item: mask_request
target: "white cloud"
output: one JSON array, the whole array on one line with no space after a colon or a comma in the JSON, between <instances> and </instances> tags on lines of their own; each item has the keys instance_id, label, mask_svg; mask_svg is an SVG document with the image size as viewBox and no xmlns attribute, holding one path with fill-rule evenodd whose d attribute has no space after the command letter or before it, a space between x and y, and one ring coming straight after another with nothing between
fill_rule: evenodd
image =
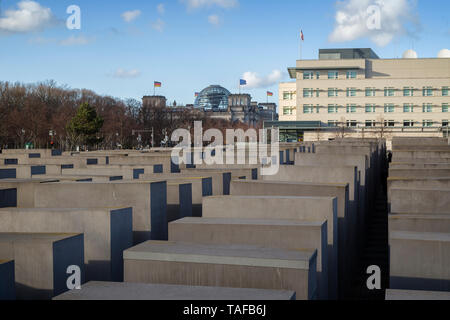
<instances>
[{"instance_id":1,"label":"white cloud","mask_svg":"<svg viewBox=\"0 0 450 320\"><path fill-rule=\"evenodd\" d=\"M213 25L218 26L221 22L221 20L219 16L217 15L210 15L208 18L208 22Z\"/></svg>"},{"instance_id":2,"label":"white cloud","mask_svg":"<svg viewBox=\"0 0 450 320\"><path fill-rule=\"evenodd\" d=\"M257 73L248 71L243 74L242 78L247 81L247 85L246 87L251 89L254 88L266 88L276 84L284 77L283 72L279 70L273 70L270 74L264 77L259 76Z\"/></svg>"},{"instance_id":3,"label":"white cloud","mask_svg":"<svg viewBox=\"0 0 450 320\"><path fill-rule=\"evenodd\" d=\"M123 20L128 23L131 22L136 19L141 15L141 11L139 10L135 10L131 11L127 11L121 14Z\"/></svg>"},{"instance_id":4,"label":"white cloud","mask_svg":"<svg viewBox=\"0 0 450 320\"><path fill-rule=\"evenodd\" d=\"M6 10L0 20L0 32L11 33L24 33L41 30L53 23L55 19L50 8L42 7L38 2L25 0L19 2L17 5L17 10Z\"/></svg>"},{"instance_id":5,"label":"white cloud","mask_svg":"<svg viewBox=\"0 0 450 320\"><path fill-rule=\"evenodd\" d=\"M164 31L165 24L162 20L158 18L156 22L152 23L152 28L157 31L162 32Z\"/></svg>"},{"instance_id":6,"label":"white cloud","mask_svg":"<svg viewBox=\"0 0 450 320\"><path fill-rule=\"evenodd\" d=\"M158 3L157 10L160 15L163 15L165 12L165 7L163 3L160 3L159 5Z\"/></svg>"},{"instance_id":7,"label":"white cloud","mask_svg":"<svg viewBox=\"0 0 450 320\"><path fill-rule=\"evenodd\" d=\"M407 33L406 26L411 23L417 25L418 23L414 14L414 0L345 0L337 3L338 9L335 16L336 21L334 30L329 37L329 42L345 42L367 37L378 46L386 46L397 37Z\"/></svg>"},{"instance_id":8,"label":"white cloud","mask_svg":"<svg viewBox=\"0 0 450 320\"><path fill-rule=\"evenodd\" d=\"M196 9L206 7L216 6L224 8L231 8L235 7L239 5L239 1L237 0L182 0L180 1L184 3L187 5L188 9Z\"/></svg>"},{"instance_id":9,"label":"white cloud","mask_svg":"<svg viewBox=\"0 0 450 320\"><path fill-rule=\"evenodd\" d=\"M95 39L86 37L86 36L81 35L79 36L70 36L69 38L59 41L59 44L63 46L69 46L86 45L94 41L94 40Z\"/></svg>"},{"instance_id":10,"label":"white cloud","mask_svg":"<svg viewBox=\"0 0 450 320\"><path fill-rule=\"evenodd\" d=\"M127 70L120 68L116 70L112 76L115 78L125 79L136 78L140 76L141 74L142 73L138 70L137 69Z\"/></svg>"}]
</instances>

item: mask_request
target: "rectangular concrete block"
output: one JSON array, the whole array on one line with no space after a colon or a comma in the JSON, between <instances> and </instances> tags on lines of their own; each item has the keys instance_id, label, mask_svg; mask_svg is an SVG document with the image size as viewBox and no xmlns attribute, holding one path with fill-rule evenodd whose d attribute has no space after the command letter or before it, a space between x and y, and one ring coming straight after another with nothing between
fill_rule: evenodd
<instances>
[{"instance_id":1,"label":"rectangular concrete block","mask_svg":"<svg viewBox=\"0 0 450 320\"><path fill-rule=\"evenodd\" d=\"M237 245L241 244L293 250L303 249L312 250L318 250L317 261L318 293L318 298L322 300L328 299L329 284L328 279L329 270L328 261L327 221L312 222L297 220L275 220L253 219L197 218L185 218L169 224L169 240L177 242L197 243L204 244ZM335 269L333 275L338 271Z\"/></svg>"},{"instance_id":2,"label":"rectangular concrete block","mask_svg":"<svg viewBox=\"0 0 450 320\"><path fill-rule=\"evenodd\" d=\"M135 300L153 301L158 300L167 301L233 301L237 300L248 301L263 301L296 300L296 294L292 291L242 288L208 287L159 284L129 283L99 282L90 282L82 286L81 290L72 290L54 298L53 300L84 300L88 301Z\"/></svg>"},{"instance_id":3,"label":"rectangular concrete block","mask_svg":"<svg viewBox=\"0 0 450 320\"><path fill-rule=\"evenodd\" d=\"M10 233L0 233L0 259L10 259L15 261L15 278L17 299L21 300L38 299L49 299L68 290L67 285L67 268L70 266L79 266L81 273L81 282L84 283L84 257L83 234L50 234Z\"/></svg>"},{"instance_id":4,"label":"rectangular concrete block","mask_svg":"<svg viewBox=\"0 0 450 320\"><path fill-rule=\"evenodd\" d=\"M419 290L403 290L387 289L386 292L386 301L425 301L423 300L430 301L446 301L450 300L450 292L427 291Z\"/></svg>"},{"instance_id":5,"label":"rectangular concrete block","mask_svg":"<svg viewBox=\"0 0 450 320\"><path fill-rule=\"evenodd\" d=\"M420 213L445 214L450 213L450 189L445 189L429 188L425 189L415 188L405 188L401 189L397 188L391 188L389 196L390 200L390 211L396 213Z\"/></svg>"},{"instance_id":6,"label":"rectangular concrete block","mask_svg":"<svg viewBox=\"0 0 450 320\"><path fill-rule=\"evenodd\" d=\"M58 183L36 184L34 192L34 202L33 207L45 208L50 207L76 208L81 206L87 208L124 207L133 207L133 222L134 244L139 243L150 239L159 240L167 240L167 230L168 226L167 213L167 184L165 181L143 182L136 180L131 181L118 181L106 183Z\"/></svg>"},{"instance_id":7,"label":"rectangular concrete block","mask_svg":"<svg viewBox=\"0 0 450 320\"><path fill-rule=\"evenodd\" d=\"M389 233L390 257L390 289L420 290L441 291L450 291L450 251L450 233L438 233L416 232L394 231Z\"/></svg>"},{"instance_id":8,"label":"rectangular concrete block","mask_svg":"<svg viewBox=\"0 0 450 320\"><path fill-rule=\"evenodd\" d=\"M391 232L398 231L431 232L444 233L448 233L450 230L450 215L417 214L389 214L389 229Z\"/></svg>"},{"instance_id":9,"label":"rectangular concrete block","mask_svg":"<svg viewBox=\"0 0 450 320\"><path fill-rule=\"evenodd\" d=\"M229 196L215 197L205 198L203 204L203 218L210 218L254 219L287 220L296 220L312 222L322 221L327 220L328 261L330 274L328 276L329 286L329 297L335 300L338 288L338 266L339 254L337 206L337 199L332 197L300 197L278 196Z\"/></svg>"},{"instance_id":10,"label":"rectangular concrete block","mask_svg":"<svg viewBox=\"0 0 450 320\"><path fill-rule=\"evenodd\" d=\"M0 260L0 301L8 301L16 299L15 286L15 265L13 260Z\"/></svg>"},{"instance_id":11,"label":"rectangular concrete block","mask_svg":"<svg viewBox=\"0 0 450 320\"><path fill-rule=\"evenodd\" d=\"M417 168L410 169L412 168L404 169L394 169L390 168L389 171L389 177L398 178L409 177L413 178L436 177L450 177L450 169L415 169Z\"/></svg>"},{"instance_id":12,"label":"rectangular concrete block","mask_svg":"<svg viewBox=\"0 0 450 320\"><path fill-rule=\"evenodd\" d=\"M202 213L202 201L203 197L211 196L213 193L213 178L205 175L199 176L177 173L179 174L144 174L140 176L140 180L145 181L163 180L172 181L177 181L192 184L192 216L197 217L201 217Z\"/></svg>"},{"instance_id":13,"label":"rectangular concrete block","mask_svg":"<svg viewBox=\"0 0 450 320\"><path fill-rule=\"evenodd\" d=\"M70 233L84 233L84 259L86 266L86 280L123 281L123 250L132 247L132 208L114 209L64 209L42 208L14 208L14 209L0 209L0 232L16 232L49 233L59 232Z\"/></svg>"},{"instance_id":14,"label":"rectangular concrete block","mask_svg":"<svg viewBox=\"0 0 450 320\"><path fill-rule=\"evenodd\" d=\"M297 300L310 300L316 298L317 285L316 272L316 261L317 251L292 251L252 246L233 245L229 246L190 244L185 243L149 241L124 251L125 267L125 282L142 283L159 283L179 285L266 289L295 291Z\"/></svg>"},{"instance_id":15,"label":"rectangular concrete block","mask_svg":"<svg viewBox=\"0 0 450 320\"><path fill-rule=\"evenodd\" d=\"M230 195L230 185L232 178L232 173L230 170L200 169L181 169L181 173L184 175L205 176L211 177L213 181L213 195Z\"/></svg>"},{"instance_id":16,"label":"rectangular concrete block","mask_svg":"<svg viewBox=\"0 0 450 320\"><path fill-rule=\"evenodd\" d=\"M0 189L7 190L2 196L3 201L6 201L7 205L4 207L34 207L34 190L36 185L48 183L53 182L58 182L58 180L52 179L42 179L38 178L36 179L8 179L0 180Z\"/></svg>"},{"instance_id":17,"label":"rectangular concrete block","mask_svg":"<svg viewBox=\"0 0 450 320\"><path fill-rule=\"evenodd\" d=\"M338 243L339 265L339 278L342 285L349 282L345 280L344 274L349 273L348 269L345 265L345 261L349 259L349 246L346 244L348 240L347 238L348 220L350 215L349 208L349 185L345 183L330 183L278 181L238 181L234 180L231 185L231 195L279 195L313 197L337 197L338 231L339 239ZM330 233L328 237L330 242ZM327 227L330 228L330 223Z\"/></svg>"}]
</instances>

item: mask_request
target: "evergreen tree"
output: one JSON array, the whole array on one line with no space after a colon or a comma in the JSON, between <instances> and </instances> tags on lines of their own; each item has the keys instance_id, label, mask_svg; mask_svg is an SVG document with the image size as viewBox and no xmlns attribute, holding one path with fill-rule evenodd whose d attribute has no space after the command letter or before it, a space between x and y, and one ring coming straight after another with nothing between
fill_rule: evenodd
<instances>
[{"instance_id":1,"label":"evergreen tree","mask_svg":"<svg viewBox=\"0 0 450 320\"><path fill-rule=\"evenodd\" d=\"M74 142L76 141L82 144L87 146L91 146L100 143L102 139L97 137L97 135L100 131L103 126L104 121L101 117L97 115L95 108L88 103L84 103L79 106L77 113L71 120L67 126L67 131L73 138Z\"/></svg>"}]
</instances>

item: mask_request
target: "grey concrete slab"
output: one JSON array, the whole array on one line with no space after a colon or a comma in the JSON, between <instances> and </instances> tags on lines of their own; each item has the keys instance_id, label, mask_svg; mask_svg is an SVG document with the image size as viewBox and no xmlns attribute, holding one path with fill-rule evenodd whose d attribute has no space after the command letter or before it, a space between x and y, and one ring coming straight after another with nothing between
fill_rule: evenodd
<instances>
[{"instance_id":1,"label":"grey concrete slab","mask_svg":"<svg viewBox=\"0 0 450 320\"><path fill-rule=\"evenodd\" d=\"M192 215L195 217L202 217L202 201L203 197L211 196L213 192L213 177L205 175L201 176L197 176L193 175L177 173L178 174L146 174L140 175L139 179L143 181L161 180L174 181L178 181L192 184Z\"/></svg>"},{"instance_id":2,"label":"grey concrete slab","mask_svg":"<svg viewBox=\"0 0 450 320\"><path fill-rule=\"evenodd\" d=\"M314 222L327 220L327 230L329 274L329 297L335 300L338 288L338 272L339 248L338 236L337 199L332 197L300 197L278 196L228 196L205 198L203 204L203 217L208 218L268 219L273 220L285 219L290 220L298 220Z\"/></svg>"},{"instance_id":3,"label":"grey concrete slab","mask_svg":"<svg viewBox=\"0 0 450 320\"><path fill-rule=\"evenodd\" d=\"M450 169L415 169L417 168L411 169L394 169L390 168L389 171L389 177L395 178L412 177L410 178L431 177L450 177Z\"/></svg>"},{"instance_id":4,"label":"grey concrete slab","mask_svg":"<svg viewBox=\"0 0 450 320\"><path fill-rule=\"evenodd\" d=\"M389 229L391 232L398 231L428 232L447 233L450 231L450 215L420 214L415 214L399 213L395 214L391 213L389 216Z\"/></svg>"},{"instance_id":5,"label":"grey concrete slab","mask_svg":"<svg viewBox=\"0 0 450 320\"><path fill-rule=\"evenodd\" d=\"M428 189L420 188L391 188L389 193L390 201L390 212L399 213L405 212L408 213L420 213L445 214L450 213L450 189L426 188Z\"/></svg>"},{"instance_id":6,"label":"grey concrete slab","mask_svg":"<svg viewBox=\"0 0 450 320\"><path fill-rule=\"evenodd\" d=\"M352 242L358 244L358 252L362 252L362 244L364 241L364 233L367 217L375 206L375 184L373 180L373 172L370 171L370 160L368 156L363 154L341 154L327 153L326 152L313 154L307 153L297 153L295 157L295 166L309 166L330 167L330 165L338 167L344 166L356 166L358 170L360 185L358 204L359 206L359 212L356 218L355 227L357 232Z\"/></svg>"},{"instance_id":7,"label":"grey concrete slab","mask_svg":"<svg viewBox=\"0 0 450 320\"><path fill-rule=\"evenodd\" d=\"M281 220L247 219L213 218L185 218L169 224L169 241L206 244L233 245L243 244L246 245L256 245L266 247L293 250L303 249L312 250L318 250L317 263L318 293L318 298L322 300L328 299L329 284L328 277L329 272L328 268L328 255L327 224L326 220L321 221ZM333 270L334 275L338 270ZM329 267L336 268L334 265ZM329 288L334 290L337 288Z\"/></svg>"},{"instance_id":8,"label":"grey concrete slab","mask_svg":"<svg viewBox=\"0 0 450 320\"><path fill-rule=\"evenodd\" d=\"M0 301L8 301L16 299L15 286L15 265L13 260L0 260Z\"/></svg>"},{"instance_id":9,"label":"grey concrete slab","mask_svg":"<svg viewBox=\"0 0 450 320\"><path fill-rule=\"evenodd\" d=\"M431 301L446 301L450 300L450 292L425 291L415 290L400 290L386 289L386 301L415 301L413 300L422 301L426 300Z\"/></svg>"},{"instance_id":10,"label":"grey concrete slab","mask_svg":"<svg viewBox=\"0 0 450 320\"><path fill-rule=\"evenodd\" d=\"M55 179L39 179L8 179L0 180L0 202L0 207L34 207L34 190L36 185L54 182L59 182Z\"/></svg>"},{"instance_id":11,"label":"grey concrete slab","mask_svg":"<svg viewBox=\"0 0 450 320\"><path fill-rule=\"evenodd\" d=\"M420 290L441 291L450 291L450 253L450 233L406 232L408 231L394 231L389 233L390 257L390 289Z\"/></svg>"},{"instance_id":12,"label":"grey concrete slab","mask_svg":"<svg viewBox=\"0 0 450 320\"><path fill-rule=\"evenodd\" d=\"M125 269L125 282L146 283L158 283L199 286L214 286L240 288L249 288L283 290L290 290L295 291L297 300L308 300L315 299L317 294L316 263L317 251L292 251L254 246L232 245L225 246L170 242L149 241L124 251Z\"/></svg>"},{"instance_id":13,"label":"grey concrete slab","mask_svg":"<svg viewBox=\"0 0 450 320\"><path fill-rule=\"evenodd\" d=\"M45 233L61 232L70 233L84 233L84 256L86 275L86 280L123 281L123 259L122 252L132 246L132 208L114 209L103 208L93 209L85 209L79 208L75 209L47 208L9 208L0 210L0 232L22 232Z\"/></svg>"},{"instance_id":14,"label":"grey concrete slab","mask_svg":"<svg viewBox=\"0 0 450 320\"><path fill-rule=\"evenodd\" d=\"M295 300L296 294L292 291L260 289L235 288L190 286L159 284L127 283L101 282L90 282L82 286L81 290L72 290L56 297L52 300L91 300L95 301L128 300L142 300L153 301L157 300L180 301L203 301L207 300L214 301L233 301L237 300L252 301Z\"/></svg>"},{"instance_id":15,"label":"grey concrete slab","mask_svg":"<svg viewBox=\"0 0 450 320\"><path fill-rule=\"evenodd\" d=\"M139 243L149 239L162 240L166 240L168 224L167 215L167 183L164 181L144 182L146 181L132 180L134 181L117 181L106 183L95 183L91 182L83 183L50 183L34 185L34 202L31 207L43 208L52 207L74 208L82 206L86 208L125 207L133 207L133 222L134 244Z\"/></svg>"},{"instance_id":16,"label":"grey concrete slab","mask_svg":"<svg viewBox=\"0 0 450 320\"><path fill-rule=\"evenodd\" d=\"M181 173L185 175L190 175L205 176L203 175L211 176L213 180L213 195L217 196L222 195L229 195L230 185L233 175L231 170L226 170L204 169L181 169Z\"/></svg>"},{"instance_id":17,"label":"grey concrete slab","mask_svg":"<svg viewBox=\"0 0 450 320\"><path fill-rule=\"evenodd\" d=\"M18 300L40 299L49 299L68 290L67 285L67 268L74 265L79 267L81 271L81 282L84 283L84 269L83 234L45 234L41 233L37 234L29 233L0 233L0 259L10 259L15 261L15 272L16 294Z\"/></svg>"},{"instance_id":18,"label":"grey concrete slab","mask_svg":"<svg viewBox=\"0 0 450 320\"><path fill-rule=\"evenodd\" d=\"M345 257L348 263L343 269L353 272L356 267L354 263L356 260L357 245L356 244L357 217L359 213L359 202L358 204L360 186L359 185L357 166L335 167L296 166L280 166L278 173L272 176L263 176L264 181L290 181L316 183L345 183L349 184L349 197L347 214L340 222L345 225L339 228L342 230L343 243L340 248L346 248ZM349 280L342 280L347 284Z\"/></svg>"}]
</instances>

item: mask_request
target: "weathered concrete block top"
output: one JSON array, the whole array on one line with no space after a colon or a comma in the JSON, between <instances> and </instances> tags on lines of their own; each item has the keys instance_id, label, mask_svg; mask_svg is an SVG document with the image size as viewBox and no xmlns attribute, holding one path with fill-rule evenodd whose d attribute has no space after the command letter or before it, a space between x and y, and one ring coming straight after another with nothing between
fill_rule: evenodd
<instances>
[{"instance_id":1,"label":"weathered concrete block top","mask_svg":"<svg viewBox=\"0 0 450 320\"><path fill-rule=\"evenodd\" d=\"M148 241L124 251L124 260L149 260L214 264L267 267L297 269L309 270L310 261L317 258L317 251L305 250L299 251L268 248L258 246L236 245L206 245L175 242Z\"/></svg>"},{"instance_id":2,"label":"weathered concrete block top","mask_svg":"<svg viewBox=\"0 0 450 320\"><path fill-rule=\"evenodd\" d=\"M278 290L235 288L190 286L176 285L154 284L131 283L101 282L90 282L82 286L81 290L72 290L54 298L53 300L217 300L256 300L295 300L295 292L291 291Z\"/></svg>"},{"instance_id":3,"label":"weathered concrete block top","mask_svg":"<svg viewBox=\"0 0 450 320\"><path fill-rule=\"evenodd\" d=\"M188 217L172 222L172 224L191 224L206 225L211 224L234 225L250 225L273 226L304 226L321 227L325 222L325 220L321 222L319 221L309 221L295 220L257 219L249 219L221 218L196 218Z\"/></svg>"},{"instance_id":4,"label":"weathered concrete block top","mask_svg":"<svg viewBox=\"0 0 450 320\"><path fill-rule=\"evenodd\" d=\"M51 243L55 242L80 235L79 233L0 233L0 242L17 242L24 241L43 242L47 242Z\"/></svg>"},{"instance_id":5,"label":"weathered concrete block top","mask_svg":"<svg viewBox=\"0 0 450 320\"><path fill-rule=\"evenodd\" d=\"M394 231L389 234L390 239L401 240L408 240L427 241L450 242L450 233L444 233L424 232L420 232L398 231Z\"/></svg>"},{"instance_id":6,"label":"weathered concrete block top","mask_svg":"<svg viewBox=\"0 0 450 320\"><path fill-rule=\"evenodd\" d=\"M244 180L236 180L232 182L234 183L251 184L259 184L274 185L278 184L289 185L295 185L316 186L331 186L342 187L346 187L349 185L346 183L319 183L305 182L287 181L265 180L250 180L252 181Z\"/></svg>"},{"instance_id":7,"label":"weathered concrete block top","mask_svg":"<svg viewBox=\"0 0 450 320\"><path fill-rule=\"evenodd\" d=\"M438 300L443 301L450 300L450 292L425 291L403 290L394 290L388 289L386 292L386 300L390 301L397 300L407 301L408 300L430 300L434 301Z\"/></svg>"}]
</instances>

